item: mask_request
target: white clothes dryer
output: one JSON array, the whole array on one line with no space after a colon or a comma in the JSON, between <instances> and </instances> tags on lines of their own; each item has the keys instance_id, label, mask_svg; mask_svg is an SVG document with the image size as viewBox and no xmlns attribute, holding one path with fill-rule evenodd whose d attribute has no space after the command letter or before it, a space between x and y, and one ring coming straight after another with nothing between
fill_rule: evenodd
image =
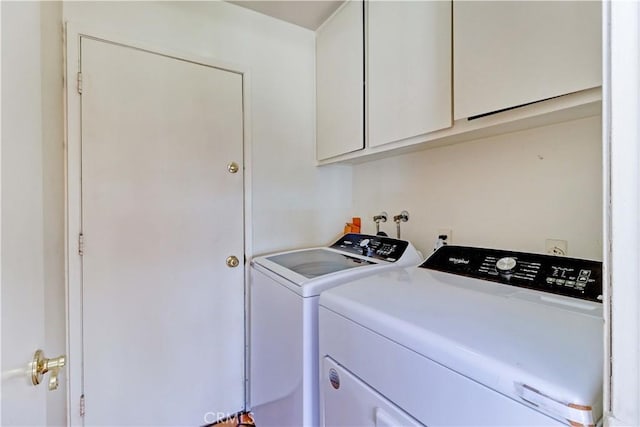
<instances>
[{"instance_id":1,"label":"white clothes dryer","mask_svg":"<svg viewBox=\"0 0 640 427\"><path fill-rule=\"evenodd\" d=\"M319 424L318 345L318 300L321 292L350 280L401 266L417 266L423 260L410 242L387 237L358 234L347 234L330 246L284 252L255 258L252 262L250 282L250 325L249 370L250 408L254 414L257 424L262 427L315 427Z\"/></svg>"},{"instance_id":2,"label":"white clothes dryer","mask_svg":"<svg viewBox=\"0 0 640 427\"><path fill-rule=\"evenodd\" d=\"M602 270L601 262L489 249L443 246L419 267L387 271L328 290L321 295L319 314L319 344L321 360L321 425L329 427L374 426L596 426L602 418L603 353Z\"/></svg>"}]
</instances>

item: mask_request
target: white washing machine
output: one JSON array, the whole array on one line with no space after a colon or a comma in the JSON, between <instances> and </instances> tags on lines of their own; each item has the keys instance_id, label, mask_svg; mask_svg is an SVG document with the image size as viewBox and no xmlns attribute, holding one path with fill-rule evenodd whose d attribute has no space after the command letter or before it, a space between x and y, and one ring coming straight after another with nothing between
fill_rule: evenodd
<instances>
[{"instance_id":1,"label":"white washing machine","mask_svg":"<svg viewBox=\"0 0 640 427\"><path fill-rule=\"evenodd\" d=\"M319 320L319 345L321 361L321 425L329 427L378 426L593 426L601 422L603 371L602 267L600 262L542 255L466 247L443 246L419 267L388 271L326 291L320 297Z\"/></svg>"},{"instance_id":2,"label":"white washing machine","mask_svg":"<svg viewBox=\"0 0 640 427\"><path fill-rule=\"evenodd\" d=\"M422 260L417 251L409 242L388 237L357 234L348 234L330 246L284 252L255 258L252 262L250 285L250 364L249 372L250 406L259 427L314 427L319 424L318 353L318 299L321 292L353 279L400 266L418 265Z\"/></svg>"}]
</instances>

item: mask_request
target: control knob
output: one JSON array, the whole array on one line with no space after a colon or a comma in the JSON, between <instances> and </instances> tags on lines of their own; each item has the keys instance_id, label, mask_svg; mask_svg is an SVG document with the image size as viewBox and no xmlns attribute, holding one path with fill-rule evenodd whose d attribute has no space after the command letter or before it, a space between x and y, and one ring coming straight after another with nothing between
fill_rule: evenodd
<instances>
[{"instance_id":1,"label":"control knob","mask_svg":"<svg viewBox=\"0 0 640 427\"><path fill-rule=\"evenodd\" d=\"M364 240L360 241L359 245L362 249L362 255L367 256L372 256L373 253L373 249L369 246L370 242L370 239L362 239Z\"/></svg>"},{"instance_id":2,"label":"control knob","mask_svg":"<svg viewBox=\"0 0 640 427\"><path fill-rule=\"evenodd\" d=\"M517 262L515 258L511 257L503 257L497 261L496 266L497 271L503 274L509 274L513 272L517 264Z\"/></svg>"}]
</instances>

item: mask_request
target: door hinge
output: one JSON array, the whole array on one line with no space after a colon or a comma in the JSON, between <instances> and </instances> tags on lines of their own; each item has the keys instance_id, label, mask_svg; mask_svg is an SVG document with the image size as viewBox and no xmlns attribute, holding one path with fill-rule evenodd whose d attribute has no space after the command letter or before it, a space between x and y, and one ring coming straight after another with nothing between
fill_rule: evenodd
<instances>
[{"instance_id":1,"label":"door hinge","mask_svg":"<svg viewBox=\"0 0 640 427\"><path fill-rule=\"evenodd\" d=\"M85 397L83 393L80 398L80 417L84 417L85 415Z\"/></svg>"},{"instance_id":2,"label":"door hinge","mask_svg":"<svg viewBox=\"0 0 640 427\"><path fill-rule=\"evenodd\" d=\"M78 239L78 254L81 256L83 256L84 252L84 238L83 233L80 233Z\"/></svg>"},{"instance_id":3,"label":"door hinge","mask_svg":"<svg viewBox=\"0 0 640 427\"><path fill-rule=\"evenodd\" d=\"M83 87L82 84L82 74L83 73L79 72L77 74L77 90L79 94L82 94Z\"/></svg>"}]
</instances>

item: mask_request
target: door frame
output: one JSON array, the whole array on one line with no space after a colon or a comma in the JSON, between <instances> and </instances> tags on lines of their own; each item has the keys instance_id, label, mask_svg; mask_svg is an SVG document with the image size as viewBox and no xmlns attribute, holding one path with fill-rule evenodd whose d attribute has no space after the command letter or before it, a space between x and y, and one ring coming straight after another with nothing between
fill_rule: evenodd
<instances>
[{"instance_id":1,"label":"door frame","mask_svg":"<svg viewBox=\"0 0 640 427\"><path fill-rule=\"evenodd\" d=\"M65 273L67 348L68 361L67 382L67 406L68 424L80 426L84 424L81 414L81 400L83 384L82 308L82 263L79 254L79 236L82 229L81 216L81 98L77 89L77 74L80 68L80 41L82 37L94 39L211 67L242 75L243 133L243 147L244 255L244 284L245 308L248 304L247 300L249 266L246 262L253 252L252 247L251 161L252 145L251 130L250 73L247 67L197 55L190 52L172 50L91 26L66 21L64 35L64 64L65 94L64 98L65 130L64 138L65 144ZM245 309L244 332L245 339L244 400L246 410L247 382L247 314Z\"/></svg>"},{"instance_id":2,"label":"door frame","mask_svg":"<svg viewBox=\"0 0 640 427\"><path fill-rule=\"evenodd\" d=\"M640 424L640 357L640 317L638 313L640 306L640 268L637 261L640 257L640 227L638 223L640 212L640 130L637 119L640 114L640 53L640 2L603 1L603 161L604 203L603 210L605 289L605 333L604 426L627 426Z\"/></svg>"}]
</instances>

